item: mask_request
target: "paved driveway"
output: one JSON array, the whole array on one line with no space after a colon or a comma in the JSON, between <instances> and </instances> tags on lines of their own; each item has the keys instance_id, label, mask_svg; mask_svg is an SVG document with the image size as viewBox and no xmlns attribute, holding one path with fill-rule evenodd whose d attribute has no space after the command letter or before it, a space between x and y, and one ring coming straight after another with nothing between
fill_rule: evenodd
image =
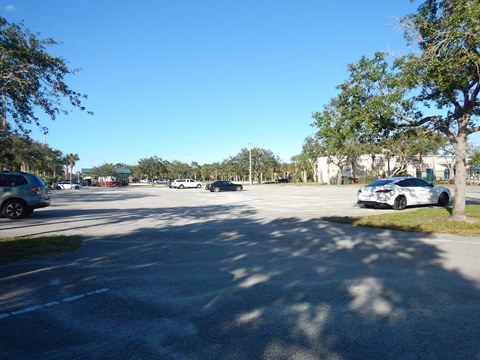
<instances>
[{"instance_id":1,"label":"paved driveway","mask_svg":"<svg viewBox=\"0 0 480 360\"><path fill-rule=\"evenodd\" d=\"M351 227L323 222L321 216L386 213L391 211L359 209L355 205L356 187L255 186L238 193L210 193L203 190L175 190L166 188L110 189L91 189L52 192L52 205L19 222L0 219L0 235L83 234L86 240L83 247L76 253L20 262L0 268L0 359L9 359L309 359L480 359L480 242L477 238L427 235ZM478 203L480 193L476 187L468 191L469 201Z\"/></svg>"},{"instance_id":2,"label":"paved driveway","mask_svg":"<svg viewBox=\"0 0 480 360\"><path fill-rule=\"evenodd\" d=\"M372 213L374 211L360 208L356 205L356 192L358 188L353 186L338 187L267 185L247 187L241 192L231 192L211 193L203 189L171 189L167 187L87 188L75 191L51 191L52 203L50 207L36 211L33 216L16 223L0 218L0 230L3 236L38 235L51 233L80 234L91 236L122 234L126 235L140 227L164 227L166 222L179 224L236 217L241 218L249 218L257 221L291 217L302 219L318 218L327 215L350 215Z\"/></svg>"}]
</instances>

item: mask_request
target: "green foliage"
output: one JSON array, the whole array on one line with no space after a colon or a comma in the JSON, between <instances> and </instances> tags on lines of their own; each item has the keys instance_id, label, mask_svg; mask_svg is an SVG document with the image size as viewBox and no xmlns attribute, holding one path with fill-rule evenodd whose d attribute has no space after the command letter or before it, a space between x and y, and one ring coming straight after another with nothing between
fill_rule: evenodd
<instances>
[{"instance_id":1,"label":"green foliage","mask_svg":"<svg viewBox=\"0 0 480 360\"><path fill-rule=\"evenodd\" d=\"M8 169L17 170L29 171L41 174L52 175L60 175L63 171L64 161L64 157L61 151L50 148L48 145L34 141L27 136L21 136L17 134L13 134L7 138L0 138L0 144L8 144L5 146L0 146L0 158L4 158ZM10 149L15 149L15 151L10 151Z\"/></svg>"},{"instance_id":2,"label":"green foliage","mask_svg":"<svg viewBox=\"0 0 480 360\"><path fill-rule=\"evenodd\" d=\"M79 161L80 159L78 155L79 154L70 153L65 156L65 164L71 167L72 167L75 165L76 161Z\"/></svg>"},{"instance_id":3,"label":"green foliage","mask_svg":"<svg viewBox=\"0 0 480 360\"><path fill-rule=\"evenodd\" d=\"M160 158L156 156L151 156L153 157L145 158L141 159L136 167L136 172L140 173L142 178L146 176L151 180L155 178L162 178L166 177L167 171L167 167L165 162Z\"/></svg>"},{"instance_id":4,"label":"green foliage","mask_svg":"<svg viewBox=\"0 0 480 360\"><path fill-rule=\"evenodd\" d=\"M344 168L349 164L354 164L357 158L366 152L364 133L360 130L359 126L363 126L364 122L351 120L346 109L336 105L340 98L335 98L326 106L322 112L312 114L315 121L313 125L318 128L315 139L317 144L317 154L327 156L330 163L335 164L339 169L337 179L337 183L341 183L341 174ZM310 139L309 143L311 147L314 144Z\"/></svg>"},{"instance_id":5,"label":"green foliage","mask_svg":"<svg viewBox=\"0 0 480 360\"><path fill-rule=\"evenodd\" d=\"M167 172L171 178L176 178L193 177L192 171L191 168L188 163L177 160L172 161L166 164Z\"/></svg>"},{"instance_id":6,"label":"green foliage","mask_svg":"<svg viewBox=\"0 0 480 360\"><path fill-rule=\"evenodd\" d=\"M472 149L472 150L469 156L468 166L480 166L480 148L476 147L478 148Z\"/></svg>"},{"instance_id":7,"label":"green foliage","mask_svg":"<svg viewBox=\"0 0 480 360\"><path fill-rule=\"evenodd\" d=\"M401 129L391 136L383 139L379 142L380 147L385 155L387 161L395 157L396 163L395 168L391 169L389 173L385 174L387 176L399 176L408 175L407 171L407 165L412 164L414 161L421 165L423 156L426 155L436 154L439 150L447 141L446 137L437 133L426 130L422 127L417 128L409 128Z\"/></svg>"},{"instance_id":8,"label":"green foliage","mask_svg":"<svg viewBox=\"0 0 480 360\"><path fill-rule=\"evenodd\" d=\"M50 187L51 186L60 179L56 176L48 176L43 179L43 181L44 181L46 185Z\"/></svg>"},{"instance_id":9,"label":"green foliage","mask_svg":"<svg viewBox=\"0 0 480 360\"><path fill-rule=\"evenodd\" d=\"M74 164L75 166L76 161L79 161L80 159L78 155L79 154L70 153L65 156L65 165L67 165L69 167L70 171L70 179L72 179L72 175Z\"/></svg>"},{"instance_id":10,"label":"green foliage","mask_svg":"<svg viewBox=\"0 0 480 360\"><path fill-rule=\"evenodd\" d=\"M249 149L243 147L237 155L222 161L223 169L226 170L223 178L230 178L234 174L244 176L249 174L250 160L251 158L252 180L259 182L270 173L274 173L280 166L280 159L271 150L256 147Z\"/></svg>"},{"instance_id":11,"label":"green foliage","mask_svg":"<svg viewBox=\"0 0 480 360\"><path fill-rule=\"evenodd\" d=\"M437 126L449 127L453 121L458 120L463 115L471 116L471 109L467 110L466 106L478 108L478 104L474 106L479 90L479 76L478 71L480 63L480 2L476 0L430 0L424 2L419 8L417 13L407 16L402 20L405 30L405 36L410 44L417 44L421 51L420 56L409 56L403 67L410 70L408 75L422 85L422 89L419 100L434 101L439 108L449 108L449 114L441 119L437 119ZM467 126L474 126L474 121L470 120ZM452 114L456 111L463 114ZM458 103L459 99L464 104Z\"/></svg>"},{"instance_id":12,"label":"green foliage","mask_svg":"<svg viewBox=\"0 0 480 360\"><path fill-rule=\"evenodd\" d=\"M480 0L426 0L419 8L417 13L406 16L401 21L407 42L418 50L389 62L385 53L377 52L373 58L362 57L359 62L348 66L349 79L338 86L339 94L325 107L323 112L314 114L314 124L318 129L317 136L325 152L337 161L340 168L354 153L350 154L351 148L359 144L379 144L380 139L393 135L401 128L421 127L441 133L447 137L455 151L455 192L453 216L459 219L465 217L465 193L467 138L469 134L480 131L479 121L480 109L479 93L480 89ZM435 152L434 146L417 141L416 151L424 153L427 148Z\"/></svg>"},{"instance_id":13,"label":"green foliage","mask_svg":"<svg viewBox=\"0 0 480 360\"><path fill-rule=\"evenodd\" d=\"M112 176L117 176L116 172L119 167L118 167L111 163L105 163L101 165L96 167L92 167L92 173L97 176L103 177Z\"/></svg>"},{"instance_id":14,"label":"green foliage","mask_svg":"<svg viewBox=\"0 0 480 360\"><path fill-rule=\"evenodd\" d=\"M28 133L28 124L35 124L42 127L37 109L41 109L49 118L54 119L60 114L69 114L63 106L65 100L71 106L85 111L82 101L86 96L72 90L65 81L66 77L76 74L77 70L72 70L67 67L66 62L63 58L50 55L46 48L57 44L53 39L39 39L37 35L24 28L23 24L12 24L0 16L0 91L5 97L2 107L14 122L15 126L23 133Z\"/></svg>"}]
</instances>

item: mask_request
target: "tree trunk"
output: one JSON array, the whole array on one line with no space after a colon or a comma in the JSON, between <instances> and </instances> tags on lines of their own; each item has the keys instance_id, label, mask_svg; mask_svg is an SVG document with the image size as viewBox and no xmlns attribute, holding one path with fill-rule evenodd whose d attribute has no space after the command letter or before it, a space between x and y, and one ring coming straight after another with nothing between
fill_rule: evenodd
<instances>
[{"instance_id":1,"label":"tree trunk","mask_svg":"<svg viewBox=\"0 0 480 360\"><path fill-rule=\"evenodd\" d=\"M351 165L352 173L351 171L352 182L354 181L352 180L356 178L356 167L357 159L356 159L352 161L351 160Z\"/></svg>"},{"instance_id":2,"label":"tree trunk","mask_svg":"<svg viewBox=\"0 0 480 360\"><path fill-rule=\"evenodd\" d=\"M467 145L467 136L462 134L463 135L458 135L452 143L455 150L455 175L454 194L453 211L451 217L452 220L461 221L465 221L467 218L465 212L466 190L466 183L467 171L466 167Z\"/></svg>"},{"instance_id":3,"label":"tree trunk","mask_svg":"<svg viewBox=\"0 0 480 360\"><path fill-rule=\"evenodd\" d=\"M339 171L337 173L336 185L340 185L342 184L343 168L344 167L339 167Z\"/></svg>"},{"instance_id":4,"label":"tree trunk","mask_svg":"<svg viewBox=\"0 0 480 360\"><path fill-rule=\"evenodd\" d=\"M377 172L375 164L376 156L375 154L370 154L371 160L371 174L373 174L377 175Z\"/></svg>"},{"instance_id":5,"label":"tree trunk","mask_svg":"<svg viewBox=\"0 0 480 360\"><path fill-rule=\"evenodd\" d=\"M313 175L313 180L315 183L318 182L317 166L317 162L315 160L310 162L311 164Z\"/></svg>"}]
</instances>

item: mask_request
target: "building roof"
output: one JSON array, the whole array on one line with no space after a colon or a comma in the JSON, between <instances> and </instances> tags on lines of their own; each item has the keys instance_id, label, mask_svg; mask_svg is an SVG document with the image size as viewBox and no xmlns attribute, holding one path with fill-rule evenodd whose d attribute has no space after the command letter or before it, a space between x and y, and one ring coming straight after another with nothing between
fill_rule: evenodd
<instances>
[{"instance_id":1,"label":"building roof","mask_svg":"<svg viewBox=\"0 0 480 360\"><path fill-rule=\"evenodd\" d=\"M131 174L131 170L127 168L120 168L115 171L116 174L126 175L130 175ZM93 174L93 169L91 168L83 168L82 167L81 172L83 175L89 175Z\"/></svg>"}]
</instances>

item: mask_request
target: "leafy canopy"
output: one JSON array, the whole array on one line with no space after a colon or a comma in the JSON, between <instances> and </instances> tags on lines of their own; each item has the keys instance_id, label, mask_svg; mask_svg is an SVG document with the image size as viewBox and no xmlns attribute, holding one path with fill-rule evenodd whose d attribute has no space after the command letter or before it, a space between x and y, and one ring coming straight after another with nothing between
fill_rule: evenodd
<instances>
[{"instance_id":1,"label":"leafy canopy","mask_svg":"<svg viewBox=\"0 0 480 360\"><path fill-rule=\"evenodd\" d=\"M35 110L39 108L53 120L60 114L68 114L64 101L69 105L82 110L86 110L81 101L87 97L71 89L65 81L68 76L76 74L77 70L69 69L64 59L50 55L47 51L47 47L58 45L52 38L41 39L35 34L24 28L23 23L18 24L11 24L4 18L0 16L0 93L3 97L1 103L2 108L3 132L7 131L6 117L12 118L17 129L25 134L29 132L28 125L33 124L42 126L39 116ZM47 129L44 125L43 129L45 133Z\"/></svg>"}]
</instances>

